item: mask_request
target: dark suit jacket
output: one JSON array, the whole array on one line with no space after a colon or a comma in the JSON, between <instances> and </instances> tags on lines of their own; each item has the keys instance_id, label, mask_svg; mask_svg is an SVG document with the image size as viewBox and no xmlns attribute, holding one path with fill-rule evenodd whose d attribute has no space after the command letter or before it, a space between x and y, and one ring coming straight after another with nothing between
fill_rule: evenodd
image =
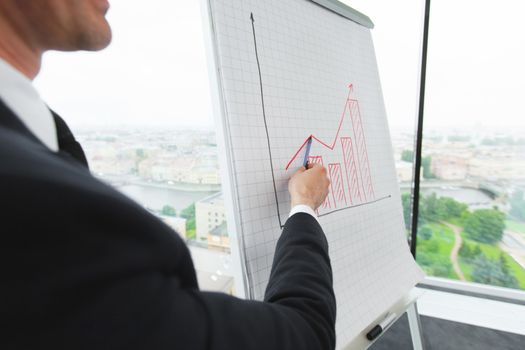
<instances>
[{"instance_id":1,"label":"dark suit jacket","mask_svg":"<svg viewBox=\"0 0 525 350\"><path fill-rule=\"evenodd\" d=\"M278 243L264 302L242 300L223 294L199 291L194 268L188 249L178 235L139 205L92 177L87 168L65 151L51 153L0 100L0 276L0 349L295 349L330 349L335 347L335 303L327 242L321 228L314 218L306 214L296 214L287 221Z\"/></svg>"},{"instance_id":2,"label":"dark suit jacket","mask_svg":"<svg viewBox=\"0 0 525 350\"><path fill-rule=\"evenodd\" d=\"M54 119L55 124L57 133L57 138L59 149L65 153L70 155L78 161L84 166L88 167L87 159L83 150L81 146L77 141L68 126L62 118L58 114L51 110L52 115Z\"/></svg>"}]
</instances>

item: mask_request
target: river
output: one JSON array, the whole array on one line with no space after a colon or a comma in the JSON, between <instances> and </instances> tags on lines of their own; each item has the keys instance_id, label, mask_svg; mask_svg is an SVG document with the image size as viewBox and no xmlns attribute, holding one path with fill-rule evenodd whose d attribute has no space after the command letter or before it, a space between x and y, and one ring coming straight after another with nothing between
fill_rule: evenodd
<instances>
[{"instance_id":1,"label":"river","mask_svg":"<svg viewBox=\"0 0 525 350\"><path fill-rule=\"evenodd\" d=\"M177 189L135 184L116 185L117 189L128 196L151 209L157 210L161 210L165 204L173 207L177 210L183 209L195 202L207 197L218 191L186 191ZM466 204L472 209L490 208L494 205L492 200L488 195L481 191L469 188L451 187L442 187L438 188L421 188L421 192L426 195L433 193L440 197L449 197Z\"/></svg>"},{"instance_id":2,"label":"river","mask_svg":"<svg viewBox=\"0 0 525 350\"><path fill-rule=\"evenodd\" d=\"M437 188L421 188L421 193L428 195L435 192L438 197L450 197L460 202L467 204L471 210L473 209L492 208L494 204L492 198L485 193L479 190L467 188L453 187L441 187Z\"/></svg>"},{"instance_id":3,"label":"river","mask_svg":"<svg viewBox=\"0 0 525 350\"><path fill-rule=\"evenodd\" d=\"M130 197L139 203L153 210L161 210L166 205L170 205L178 211L187 207L193 203L218 192L210 191L185 191L168 188L164 188L131 184L127 184L115 187L121 192Z\"/></svg>"}]
</instances>

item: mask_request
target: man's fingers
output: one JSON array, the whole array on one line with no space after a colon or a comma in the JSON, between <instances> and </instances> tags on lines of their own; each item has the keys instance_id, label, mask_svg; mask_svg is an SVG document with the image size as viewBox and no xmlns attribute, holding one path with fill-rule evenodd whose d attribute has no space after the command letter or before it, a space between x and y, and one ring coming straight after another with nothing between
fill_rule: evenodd
<instances>
[{"instance_id":1,"label":"man's fingers","mask_svg":"<svg viewBox=\"0 0 525 350\"><path fill-rule=\"evenodd\" d=\"M308 170L313 170L315 172L320 172L326 174L328 173L327 168L321 165L321 164L316 163L311 165L309 164Z\"/></svg>"},{"instance_id":2,"label":"man's fingers","mask_svg":"<svg viewBox=\"0 0 525 350\"><path fill-rule=\"evenodd\" d=\"M291 177L297 176L296 175L305 172L303 171L307 171L306 170L304 166L300 166L302 167L299 167L298 171L297 169L296 171Z\"/></svg>"},{"instance_id":3,"label":"man's fingers","mask_svg":"<svg viewBox=\"0 0 525 350\"><path fill-rule=\"evenodd\" d=\"M309 163L306 170L305 167L299 167L291 177L289 184L289 189L291 196L291 200L293 205L304 204L308 205L314 209L318 208L326 198L329 191L330 181L327 169L319 163Z\"/></svg>"}]
</instances>

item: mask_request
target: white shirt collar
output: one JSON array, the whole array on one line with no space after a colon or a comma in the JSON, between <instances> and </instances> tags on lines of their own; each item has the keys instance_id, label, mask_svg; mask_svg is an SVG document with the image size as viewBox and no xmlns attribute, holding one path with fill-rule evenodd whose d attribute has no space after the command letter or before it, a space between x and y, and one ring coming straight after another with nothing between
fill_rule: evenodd
<instances>
[{"instance_id":1,"label":"white shirt collar","mask_svg":"<svg viewBox=\"0 0 525 350\"><path fill-rule=\"evenodd\" d=\"M29 79L2 59L0 59L0 97L3 101L37 138L43 142L47 147L53 151L58 151L58 145L56 127L52 114L34 87Z\"/></svg>"}]
</instances>

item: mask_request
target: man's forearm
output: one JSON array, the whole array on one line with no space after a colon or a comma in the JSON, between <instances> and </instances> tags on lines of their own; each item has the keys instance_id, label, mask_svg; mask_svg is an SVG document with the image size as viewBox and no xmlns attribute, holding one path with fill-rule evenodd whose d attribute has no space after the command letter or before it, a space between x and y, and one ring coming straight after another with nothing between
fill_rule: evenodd
<instances>
[{"instance_id":1,"label":"man's forearm","mask_svg":"<svg viewBox=\"0 0 525 350\"><path fill-rule=\"evenodd\" d=\"M323 344L335 347L335 319L336 313L335 298L332 283L332 273L328 251L327 241L320 225L312 215L305 213L298 213L291 216L286 223L277 245L270 278L265 296L265 301L291 307L302 316L308 323Z\"/></svg>"}]
</instances>

